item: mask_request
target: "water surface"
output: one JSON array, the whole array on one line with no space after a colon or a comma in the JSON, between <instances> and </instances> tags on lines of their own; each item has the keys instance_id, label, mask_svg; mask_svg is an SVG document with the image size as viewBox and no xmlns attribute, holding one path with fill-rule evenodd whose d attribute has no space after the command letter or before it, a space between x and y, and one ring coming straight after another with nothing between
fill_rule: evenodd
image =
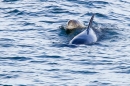
<instances>
[{"instance_id":1,"label":"water surface","mask_svg":"<svg viewBox=\"0 0 130 86\"><path fill-rule=\"evenodd\" d=\"M1 0L0 3L0 86L6 85L21 86L25 85L30 86L65 86L100 86L130 86L130 52L130 38L129 34L130 22L130 13L129 9L130 5L130 1L126 0L108 0L110 1L102 0L42 0ZM92 45L70 46L69 44L68 46L69 38L64 32L59 29L59 25L60 26L64 24L70 19L77 19L83 22L87 25L89 20L93 13L95 13L94 24L105 30L103 35L100 40L96 43Z\"/></svg>"}]
</instances>

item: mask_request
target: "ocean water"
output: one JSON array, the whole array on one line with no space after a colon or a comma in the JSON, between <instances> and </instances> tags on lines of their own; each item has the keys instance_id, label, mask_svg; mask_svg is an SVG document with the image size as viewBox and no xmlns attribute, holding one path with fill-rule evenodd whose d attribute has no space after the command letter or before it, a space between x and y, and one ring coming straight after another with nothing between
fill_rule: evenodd
<instances>
[{"instance_id":1,"label":"ocean water","mask_svg":"<svg viewBox=\"0 0 130 86\"><path fill-rule=\"evenodd\" d=\"M0 0L0 86L130 86L130 9L129 11L130 4L130 0ZM95 13L94 24L98 26L104 30L102 37L95 44L91 45L72 46L68 45L70 37L64 33L64 31L60 30L58 26L64 25L70 19L76 19L83 22L87 25L93 13Z\"/></svg>"}]
</instances>

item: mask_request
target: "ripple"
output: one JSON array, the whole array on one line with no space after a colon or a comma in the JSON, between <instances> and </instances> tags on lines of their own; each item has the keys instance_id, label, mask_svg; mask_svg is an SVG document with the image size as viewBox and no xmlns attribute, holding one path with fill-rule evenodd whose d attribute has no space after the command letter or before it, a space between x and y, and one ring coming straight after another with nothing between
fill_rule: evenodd
<instances>
[{"instance_id":1,"label":"ripple","mask_svg":"<svg viewBox=\"0 0 130 86\"><path fill-rule=\"evenodd\" d=\"M46 71L52 71L52 72L56 71L60 71L60 69L46 69Z\"/></svg>"},{"instance_id":2,"label":"ripple","mask_svg":"<svg viewBox=\"0 0 130 86\"><path fill-rule=\"evenodd\" d=\"M18 1L20 0L3 0L3 2L13 2Z\"/></svg>"},{"instance_id":3,"label":"ripple","mask_svg":"<svg viewBox=\"0 0 130 86\"><path fill-rule=\"evenodd\" d=\"M0 57L0 59L8 59L12 60L23 61L30 60L32 58L24 57Z\"/></svg>"},{"instance_id":4,"label":"ripple","mask_svg":"<svg viewBox=\"0 0 130 86\"><path fill-rule=\"evenodd\" d=\"M99 4L108 5L109 3L110 2L102 1L88 1L91 3L95 3Z\"/></svg>"},{"instance_id":5,"label":"ripple","mask_svg":"<svg viewBox=\"0 0 130 86\"><path fill-rule=\"evenodd\" d=\"M82 60L76 61L81 65L111 65L115 64L113 61L109 60L91 60L85 59L87 60ZM93 55L92 57L94 57ZM96 56L95 58L97 58Z\"/></svg>"},{"instance_id":6,"label":"ripple","mask_svg":"<svg viewBox=\"0 0 130 86\"><path fill-rule=\"evenodd\" d=\"M20 75L10 74L0 74L0 79L9 79L18 78L19 76Z\"/></svg>"},{"instance_id":7,"label":"ripple","mask_svg":"<svg viewBox=\"0 0 130 86\"><path fill-rule=\"evenodd\" d=\"M0 38L0 46L3 47L13 47L15 45L13 43L16 41L14 39L6 38Z\"/></svg>"},{"instance_id":8,"label":"ripple","mask_svg":"<svg viewBox=\"0 0 130 86\"><path fill-rule=\"evenodd\" d=\"M65 72L75 74L95 74L99 72L90 71L82 70L84 71L78 70L80 71L70 70L64 70Z\"/></svg>"},{"instance_id":9,"label":"ripple","mask_svg":"<svg viewBox=\"0 0 130 86\"><path fill-rule=\"evenodd\" d=\"M39 64L40 63L44 63L48 61L30 61L30 63L38 63Z\"/></svg>"},{"instance_id":10,"label":"ripple","mask_svg":"<svg viewBox=\"0 0 130 86\"><path fill-rule=\"evenodd\" d=\"M20 76L18 75L8 75L4 76L4 79L16 78Z\"/></svg>"},{"instance_id":11,"label":"ripple","mask_svg":"<svg viewBox=\"0 0 130 86\"><path fill-rule=\"evenodd\" d=\"M13 85L5 84L0 84L2 86L11 86Z\"/></svg>"},{"instance_id":12,"label":"ripple","mask_svg":"<svg viewBox=\"0 0 130 86\"><path fill-rule=\"evenodd\" d=\"M0 38L0 42L3 41L16 41L14 39L6 38Z\"/></svg>"},{"instance_id":13,"label":"ripple","mask_svg":"<svg viewBox=\"0 0 130 86\"><path fill-rule=\"evenodd\" d=\"M111 69L114 70L115 73L119 73L130 74L130 66L118 66Z\"/></svg>"},{"instance_id":14,"label":"ripple","mask_svg":"<svg viewBox=\"0 0 130 86\"><path fill-rule=\"evenodd\" d=\"M40 0L38 1L45 2L49 0L47 0Z\"/></svg>"},{"instance_id":15,"label":"ripple","mask_svg":"<svg viewBox=\"0 0 130 86\"><path fill-rule=\"evenodd\" d=\"M50 13L58 14L61 13L66 13L70 12L57 6L50 7L49 5L49 8L51 8L50 11ZM47 6L47 8L48 8L48 7Z\"/></svg>"},{"instance_id":16,"label":"ripple","mask_svg":"<svg viewBox=\"0 0 130 86\"><path fill-rule=\"evenodd\" d=\"M101 85L99 86L110 85L111 86L113 84L110 83L97 81L91 81L93 82L89 82L93 84L92 86Z\"/></svg>"},{"instance_id":17,"label":"ripple","mask_svg":"<svg viewBox=\"0 0 130 86\"><path fill-rule=\"evenodd\" d=\"M32 45L16 45L23 48L25 47L29 47L30 48L35 46Z\"/></svg>"},{"instance_id":18,"label":"ripple","mask_svg":"<svg viewBox=\"0 0 130 86\"><path fill-rule=\"evenodd\" d=\"M23 23L23 27L24 26L32 25L35 26L35 23L32 23L27 22Z\"/></svg>"},{"instance_id":19,"label":"ripple","mask_svg":"<svg viewBox=\"0 0 130 86\"><path fill-rule=\"evenodd\" d=\"M115 73L119 73L130 74L130 69L128 70L124 70L115 72Z\"/></svg>"},{"instance_id":20,"label":"ripple","mask_svg":"<svg viewBox=\"0 0 130 86\"><path fill-rule=\"evenodd\" d=\"M53 56L47 55L40 55L42 56L37 56L35 57L42 58L62 58L62 56L58 56L54 55Z\"/></svg>"},{"instance_id":21,"label":"ripple","mask_svg":"<svg viewBox=\"0 0 130 86\"><path fill-rule=\"evenodd\" d=\"M8 12L9 13L19 13L20 11L16 9L14 9Z\"/></svg>"},{"instance_id":22,"label":"ripple","mask_svg":"<svg viewBox=\"0 0 130 86\"><path fill-rule=\"evenodd\" d=\"M23 15L28 14L26 12L18 10L19 9L14 9L8 12L10 15L16 15L14 16Z\"/></svg>"},{"instance_id":23,"label":"ripple","mask_svg":"<svg viewBox=\"0 0 130 86\"><path fill-rule=\"evenodd\" d=\"M15 45L11 44L1 44L0 46L5 48L6 47L13 47Z\"/></svg>"},{"instance_id":24,"label":"ripple","mask_svg":"<svg viewBox=\"0 0 130 86\"><path fill-rule=\"evenodd\" d=\"M60 47L58 48L62 47L66 47L73 48L77 48L79 46L75 45L63 44L59 44L54 42L52 46L51 44L51 47Z\"/></svg>"},{"instance_id":25,"label":"ripple","mask_svg":"<svg viewBox=\"0 0 130 86\"><path fill-rule=\"evenodd\" d=\"M96 16L99 17L103 17L104 19L108 19L108 18L105 14L97 13L96 12Z\"/></svg>"}]
</instances>

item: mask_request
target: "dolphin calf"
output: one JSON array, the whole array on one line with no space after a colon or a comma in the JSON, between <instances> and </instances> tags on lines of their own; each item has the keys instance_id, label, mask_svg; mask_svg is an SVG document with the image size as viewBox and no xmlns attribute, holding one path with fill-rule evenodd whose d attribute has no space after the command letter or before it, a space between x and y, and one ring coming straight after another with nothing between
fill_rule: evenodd
<instances>
[{"instance_id":1,"label":"dolphin calf","mask_svg":"<svg viewBox=\"0 0 130 86\"><path fill-rule=\"evenodd\" d=\"M97 37L95 32L92 28L92 24L94 16L94 13L91 18L88 26L85 30L74 37L69 43L70 44L74 44L78 45L83 44L90 44L95 43L98 39L98 37Z\"/></svg>"}]
</instances>

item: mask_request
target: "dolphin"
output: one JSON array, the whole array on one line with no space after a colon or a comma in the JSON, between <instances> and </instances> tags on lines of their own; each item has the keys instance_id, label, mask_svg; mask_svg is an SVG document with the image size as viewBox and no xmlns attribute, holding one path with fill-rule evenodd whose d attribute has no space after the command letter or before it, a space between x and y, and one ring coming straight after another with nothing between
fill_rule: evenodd
<instances>
[{"instance_id":1,"label":"dolphin","mask_svg":"<svg viewBox=\"0 0 130 86\"><path fill-rule=\"evenodd\" d=\"M70 44L80 45L83 44L91 44L95 43L98 39L98 37L97 37L95 32L92 28L92 24L93 20L95 14L93 14L91 18L88 26L85 30L74 37L69 43Z\"/></svg>"}]
</instances>

